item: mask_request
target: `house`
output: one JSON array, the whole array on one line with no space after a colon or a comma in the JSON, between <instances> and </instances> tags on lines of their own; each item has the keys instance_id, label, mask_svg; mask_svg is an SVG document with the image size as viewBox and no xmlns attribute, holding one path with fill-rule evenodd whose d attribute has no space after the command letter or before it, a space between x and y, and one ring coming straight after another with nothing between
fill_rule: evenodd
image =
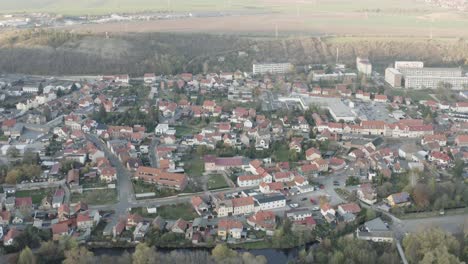
<instances>
[{"instance_id":1,"label":"house","mask_svg":"<svg viewBox=\"0 0 468 264\"><path fill-rule=\"evenodd\" d=\"M57 211L58 213L57 218L59 221L63 221L69 219L70 215L70 210L68 205L66 204L61 204Z\"/></svg>"},{"instance_id":2,"label":"house","mask_svg":"<svg viewBox=\"0 0 468 264\"><path fill-rule=\"evenodd\" d=\"M336 213L335 211L330 204L326 203L325 203L320 206L320 211L323 216L324 217L326 221L330 223L335 221L336 217L335 218Z\"/></svg>"},{"instance_id":3,"label":"house","mask_svg":"<svg viewBox=\"0 0 468 264\"><path fill-rule=\"evenodd\" d=\"M3 243L5 246L9 246L13 245L14 241L15 238L19 236L20 232L15 228L11 228L3 238Z\"/></svg>"},{"instance_id":4,"label":"house","mask_svg":"<svg viewBox=\"0 0 468 264\"><path fill-rule=\"evenodd\" d=\"M282 208L286 206L286 197L282 194L276 193L272 193L274 194L261 194L253 196L253 198L258 206L260 211L261 210L271 210L279 208Z\"/></svg>"},{"instance_id":5,"label":"house","mask_svg":"<svg viewBox=\"0 0 468 264\"><path fill-rule=\"evenodd\" d=\"M100 177L101 181L110 182L117 180L117 171L115 168L108 166L105 167L100 169Z\"/></svg>"},{"instance_id":6,"label":"house","mask_svg":"<svg viewBox=\"0 0 468 264\"><path fill-rule=\"evenodd\" d=\"M468 134L465 134L461 135L457 135L454 142L455 142L456 145L460 147L468 146Z\"/></svg>"},{"instance_id":7,"label":"house","mask_svg":"<svg viewBox=\"0 0 468 264\"><path fill-rule=\"evenodd\" d=\"M262 176L260 175L242 175L237 177L237 185L240 187L253 187L258 186L262 181L263 183Z\"/></svg>"},{"instance_id":8,"label":"house","mask_svg":"<svg viewBox=\"0 0 468 264\"><path fill-rule=\"evenodd\" d=\"M396 207L396 206L400 207L402 206L406 206L410 204L410 197L408 193L406 192L400 192L402 193L397 193L389 195L387 198L387 203L392 207Z\"/></svg>"},{"instance_id":9,"label":"house","mask_svg":"<svg viewBox=\"0 0 468 264\"><path fill-rule=\"evenodd\" d=\"M79 170L77 169L71 169L68 171L67 178L67 184L69 184L71 186L79 186Z\"/></svg>"},{"instance_id":10,"label":"house","mask_svg":"<svg viewBox=\"0 0 468 264\"><path fill-rule=\"evenodd\" d=\"M155 129L155 134L158 135L162 135L164 134L170 129L168 124L165 123L161 123L157 125Z\"/></svg>"},{"instance_id":11,"label":"house","mask_svg":"<svg viewBox=\"0 0 468 264\"><path fill-rule=\"evenodd\" d=\"M159 186L162 187L170 188L178 190L183 190L186 186L188 182L187 178L184 174L167 172L157 168L146 167L144 166L139 166L133 176L134 178L145 181L145 182L154 183Z\"/></svg>"},{"instance_id":12,"label":"house","mask_svg":"<svg viewBox=\"0 0 468 264\"><path fill-rule=\"evenodd\" d=\"M215 211L217 212L217 216L220 217L224 217L233 215L234 209L232 200L230 200L216 199L215 202L216 207Z\"/></svg>"},{"instance_id":13,"label":"house","mask_svg":"<svg viewBox=\"0 0 468 264\"><path fill-rule=\"evenodd\" d=\"M139 223L144 221L143 217L136 213L134 214L128 214L127 217L126 226L129 227L133 227L137 225Z\"/></svg>"},{"instance_id":14,"label":"house","mask_svg":"<svg viewBox=\"0 0 468 264\"><path fill-rule=\"evenodd\" d=\"M76 220L77 228L80 230L85 230L90 229L93 227L94 223L93 219L90 216L89 212L87 211L85 212L79 213L76 218Z\"/></svg>"},{"instance_id":15,"label":"house","mask_svg":"<svg viewBox=\"0 0 468 264\"><path fill-rule=\"evenodd\" d=\"M375 190L372 186L371 184L367 183L365 184L361 184L359 190L358 188L357 193L359 200L367 204L372 205L377 202L377 194Z\"/></svg>"},{"instance_id":16,"label":"house","mask_svg":"<svg viewBox=\"0 0 468 264\"><path fill-rule=\"evenodd\" d=\"M174 224L171 229L172 232L176 233L185 234L185 232L189 226L189 223L181 218L179 218Z\"/></svg>"},{"instance_id":17,"label":"house","mask_svg":"<svg viewBox=\"0 0 468 264\"><path fill-rule=\"evenodd\" d=\"M338 158L334 157L330 159L328 164L329 168L335 171L337 171L345 168L346 164L345 160Z\"/></svg>"},{"instance_id":18,"label":"house","mask_svg":"<svg viewBox=\"0 0 468 264\"><path fill-rule=\"evenodd\" d=\"M275 181L276 182L289 182L293 180L294 178L294 174L290 172L286 171L287 172L278 172L274 173L273 178Z\"/></svg>"},{"instance_id":19,"label":"house","mask_svg":"<svg viewBox=\"0 0 468 264\"><path fill-rule=\"evenodd\" d=\"M338 212L340 215L344 215L348 213L355 214L356 214L360 213L361 209L358 204L354 203L345 203L347 204L342 204L338 206Z\"/></svg>"},{"instance_id":20,"label":"house","mask_svg":"<svg viewBox=\"0 0 468 264\"><path fill-rule=\"evenodd\" d=\"M316 159L318 159L322 157L320 151L317 149L312 147L312 148L307 149L305 153L306 159L307 160L312 161Z\"/></svg>"},{"instance_id":21,"label":"house","mask_svg":"<svg viewBox=\"0 0 468 264\"><path fill-rule=\"evenodd\" d=\"M125 218L121 218L117 223L112 229L112 233L114 238L121 235L122 233L126 228L126 220Z\"/></svg>"},{"instance_id":22,"label":"house","mask_svg":"<svg viewBox=\"0 0 468 264\"><path fill-rule=\"evenodd\" d=\"M376 218L372 220L364 223L364 225L360 227L356 230L356 234L358 239L367 240L375 242L389 242L389 243L393 242L393 233L388 227L382 220L381 218Z\"/></svg>"},{"instance_id":23,"label":"house","mask_svg":"<svg viewBox=\"0 0 468 264\"><path fill-rule=\"evenodd\" d=\"M229 219L221 219L218 223L218 237L219 237L224 240L228 238L228 236L230 236L235 239L241 239L242 235L243 227L243 223L237 220Z\"/></svg>"},{"instance_id":24,"label":"house","mask_svg":"<svg viewBox=\"0 0 468 264\"><path fill-rule=\"evenodd\" d=\"M62 204L64 200L65 193L63 189L60 188L56 190L53 197L52 198L52 208L59 208Z\"/></svg>"},{"instance_id":25,"label":"house","mask_svg":"<svg viewBox=\"0 0 468 264\"><path fill-rule=\"evenodd\" d=\"M139 241L143 240L144 237L149 230L150 225L149 223L145 223L141 222L137 224L133 233L133 237L134 241Z\"/></svg>"},{"instance_id":26,"label":"house","mask_svg":"<svg viewBox=\"0 0 468 264\"><path fill-rule=\"evenodd\" d=\"M209 210L209 207L205 202L200 196L192 196L191 201L191 203L195 210L199 215L201 215Z\"/></svg>"},{"instance_id":27,"label":"house","mask_svg":"<svg viewBox=\"0 0 468 264\"><path fill-rule=\"evenodd\" d=\"M272 235L274 230L276 226L276 217L273 211L266 211L260 210L248 218L247 219L247 223L251 226L255 228L257 230L262 230L268 232L266 233Z\"/></svg>"},{"instance_id":28,"label":"house","mask_svg":"<svg viewBox=\"0 0 468 264\"><path fill-rule=\"evenodd\" d=\"M255 207L254 209L255 203L253 197L241 197L232 199L233 215L239 215L248 214L254 212Z\"/></svg>"},{"instance_id":29,"label":"house","mask_svg":"<svg viewBox=\"0 0 468 264\"><path fill-rule=\"evenodd\" d=\"M299 208L295 209L289 210L285 212L285 217L293 221L303 220L307 218L308 217L312 217L312 212L310 209L306 208Z\"/></svg>"},{"instance_id":30,"label":"house","mask_svg":"<svg viewBox=\"0 0 468 264\"><path fill-rule=\"evenodd\" d=\"M69 235L68 234L69 230L68 223L66 222L60 222L52 225L52 230L53 240L56 241L60 240L61 237Z\"/></svg>"},{"instance_id":31,"label":"house","mask_svg":"<svg viewBox=\"0 0 468 264\"><path fill-rule=\"evenodd\" d=\"M5 210L6 211L1 211L0 214L0 226L7 226L10 222L11 217L11 213L10 212Z\"/></svg>"},{"instance_id":32,"label":"house","mask_svg":"<svg viewBox=\"0 0 468 264\"><path fill-rule=\"evenodd\" d=\"M448 165L451 161L451 159L449 155L445 153L438 151L431 151L431 152L428 157L429 161L437 163L439 165Z\"/></svg>"},{"instance_id":33,"label":"house","mask_svg":"<svg viewBox=\"0 0 468 264\"><path fill-rule=\"evenodd\" d=\"M31 197L17 197L15 200L15 208L18 209L26 208L31 209L33 208L32 199Z\"/></svg>"},{"instance_id":34,"label":"house","mask_svg":"<svg viewBox=\"0 0 468 264\"><path fill-rule=\"evenodd\" d=\"M232 168L240 168L240 169L244 168L244 166L246 162L244 162L244 158L240 156L232 157L216 157L211 155L207 155L204 157L205 171L221 171L226 170Z\"/></svg>"},{"instance_id":35,"label":"house","mask_svg":"<svg viewBox=\"0 0 468 264\"><path fill-rule=\"evenodd\" d=\"M144 73L143 79L145 83L150 84L155 82L156 80L156 75L153 73L146 73L145 75Z\"/></svg>"}]
</instances>

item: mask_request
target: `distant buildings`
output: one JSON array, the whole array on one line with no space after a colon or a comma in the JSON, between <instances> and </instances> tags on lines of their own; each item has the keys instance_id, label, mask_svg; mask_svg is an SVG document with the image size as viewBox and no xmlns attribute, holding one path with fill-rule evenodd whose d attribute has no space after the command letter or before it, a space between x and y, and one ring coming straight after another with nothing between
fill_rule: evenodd
<instances>
[{"instance_id":1,"label":"distant buildings","mask_svg":"<svg viewBox=\"0 0 468 264\"><path fill-rule=\"evenodd\" d=\"M423 62L397 61L395 64L395 68L387 68L385 72L385 79L387 83L396 88L404 86L406 88L422 89L426 88L433 89L437 88L441 84L447 84L451 86L451 89L457 90L461 90L468 86L468 77L464 76L461 68L434 68L422 67L424 66Z\"/></svg>"},{"instance_id":2,"label":"distant buildings","mask_svg":"<svg viewBox=\"0 0 468 264\"><path fill-rule=\"evenodd\" d=\"M358 57L356 59L356 67L359 73L369 76L372 74L372 65L368 58L364 58Z\"/></svg>"},{"instance_id":3,"label":"distant buildings","mask_svg":"<svg viewBox=\"0 0 468 264\"><path fill-rule=\"evenodd\" d=\"M294 66L290 63L269 63L265 64L253 64L253 73L254 75L259 74L264 74L268 73L275 74L283 74L292 71L293 67Z\"/></svg>"}]
</instances>

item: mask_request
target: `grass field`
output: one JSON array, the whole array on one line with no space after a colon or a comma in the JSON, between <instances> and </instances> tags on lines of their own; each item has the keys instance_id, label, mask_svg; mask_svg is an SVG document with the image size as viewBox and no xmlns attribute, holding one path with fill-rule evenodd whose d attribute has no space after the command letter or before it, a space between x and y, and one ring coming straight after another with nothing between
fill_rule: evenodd
<instances>
[{"instance_id":1,"label":"grass field","mask_svg":"<svg viewBox=\"0 0 468 264\"><path fill-rule=\"evenodd\" d=\"M224 188L229 187L225 180L223 176L219 174L212 174L214 175L209 175L208 185L208 189L211 190Z\"/></svg>"},{"instance_id":2,"label":"grass field","mask_svg":"<svg viewBox=\"0 0 468 264\"><path fill-rule=\"evenodd\" d=\"M163 218L165 219L172 220L176 220L180 218L181 218L188 221L188 220L192 220L198 216L191 205L187 203L182 203L184 204L171 205L161 206L157 208L157 214Z\"/></svg>"},{"instance_id":3,"label":"grass field","mask_svg":"<svg viewBox=\"0 0 468 264\"><path fill-rule=\"evenodd\" d=\"M40 204L43 198L47 196L52 196L55 190L53 189L39 189L35 190L27 190L17 191L15 195L17 197L31 197L32 199L33 204Z\"/></svg>"},{"instance_id":4,"label":"grass field","mask_svg":"<svg viewBox=\"0 0 468 264\"><path fill-rule=\"evenodd\" d=\"M75 193L71 195L71 202L74 203L81 201L85 202L86 203L94 205L107 204L112 204L116 202L117 202L117 192L113 189L105 189L103 190L99 190L85 191L81 194L79 194Z\"/></svg>"},{"instance_id":5,"label":"grass field","mask_svg":"<svg viewBox=\"0 0 468 264\"><path fill-rule=\"evenodd\" d=\"M228 0L88 0L81 1L61 0L52 1L46 0L27 0L19 1L5 0L1 5L0 13L19 12L49 12L70 15L96 15L116 13L161 12L236 12L237 16L207 17L197 17L185 19L146 21L92 25L81 26L77 28L99 32L119 32L123 31L136 32L165 31L188 32L230 32L267 33L274 34L276 26L280 34L287 32L310 32L318 34L361 35L368 35L429 36L430 32L436 37L447 36L460 36L467 35L465 28L468 23L468 17L465 13L436 8L415 0L357 0L353 1L345 0L313 0L309 1L277 0L240 0L236 1Z\"/></svg>"}]
</instances>

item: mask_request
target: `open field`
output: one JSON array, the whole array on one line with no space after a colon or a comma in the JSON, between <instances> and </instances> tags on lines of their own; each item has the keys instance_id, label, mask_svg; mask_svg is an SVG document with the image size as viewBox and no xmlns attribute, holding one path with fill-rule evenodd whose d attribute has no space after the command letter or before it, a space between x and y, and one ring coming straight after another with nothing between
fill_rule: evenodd
<instances>
[{"instance_id":1,"label":"open field","mask_svg":"<svg viewBox=\"0 0 468 264\"><path fill-rule=\"evenodd\" d=\"M468 22L468 17L466 13L435 8L416 0L353 0L258 0L254 1L244 0L233 1L229 0L121 0L117 1L105 0L88 0L82 1L60 0L55 1L37 0L29 0L19 1L5 0L0 13L17 12L51 12L69 15L95 15L115 13L160 12L190 12L195 14L193 18L183 19L96 24L72 27L73 29L96 32L190 32L235 33L274 35L277 27L279 36L293 33L302 34L333 35L426 36L440 37L445 36L468 36L468 32L464 29Z\"/></svg>"},{"instance_id":2,"label":"open field","mask_svg":"<svg viewBox=\"0 0 468 264\"><path fill-rule=\"evenodd\" d=\"M207 185L208 183L208 189L211 190L219 189L229 187L229 186L224 178L221 174L213 174L208 176L209 178Z\"/></svg>"},{"instance_id":3,"label":"open field","mask_svg":"<svg viewBox=\"0 0 468 264\"><path fill-rule=\"evenodd\" d=\"M54 188L46 188L42 189L32 190L27 190L17 191L15 195L17 197L31 197L32 199L33 204L40 204L43 198L47 196L52 197L53 194L55 190Z\"/></svg>"},{"instance_id":4,"label":"open field","mask_svg":"<svg viewBox=\"0 0 468 264\"><path fill-rule=\"evenodd\" d=\"M71 196L71 203L76 203L80 201L90 204L112 204L116 202L117 202L117 192L113 189L105 189L101 190L85 191L82 194L74 193Z\"/></svg>"},{"instance_id":5,"label":"open field","mask_svg":"<svg viewBox=\"0 0 468 264\"><path fill-rule=\"evenodd\" d=\"M172 220L176 220L180 218L181 218L187 221L192 220L198 216L197 214L191 205L187 203L183 203L183 204L161 206L157 208L157 214L163 218L165 219Z\"/></svg>"}]
</instances>

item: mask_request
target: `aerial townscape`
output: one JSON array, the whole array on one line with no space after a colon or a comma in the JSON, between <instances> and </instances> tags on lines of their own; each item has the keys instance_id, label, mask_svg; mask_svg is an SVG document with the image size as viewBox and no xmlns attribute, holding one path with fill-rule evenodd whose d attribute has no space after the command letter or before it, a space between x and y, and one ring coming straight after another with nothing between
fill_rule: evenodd
<instances>
[{"instance_id":1,"label":"aerial townscape","mask_svg":"<svg viewBox=\"0 0 468 264\"><path fill-rule=\"evenodd\" d=\"M0 263L38 264L73 263L231 263L235 264L298 263L404 263L468 263L468 44L456 23L451 27L449 15L466 16L467 1L412 1L405 9L386 2L380 5L357 0L355 8L348 0L329 0L344 8L342 13L320 0L295 4L290 11L283 1L265 0L265 4L227 1L221 4L206 0L204 5L181 0L163 1L155 8L129 3L75 3L68 7L60 0L54 5L6 3L0 17ZM427 36L394 35L386 16L403 17L410 21L417 15L432 23ZM350 25L350 35L342 35L335 23L336 15L357 16L355 26L380 16L375 24L385 28L381 35L372 31L365 37ZM333 21L329 32L304 25L304 33L290 28L298 25L290 21L305 17L311 7L327 21ZM216 35L236 19L253 22L252 29L238 29L241 35ZM274 24L271 37L257 19L261 17L283 22L289 26ZM219 28L204 28L214 21L224 21ZM295 36L317 31L317 37ZM153 31L172 31L180 33L146 33ZM417 28L420 23L409 23L408 27Z\"/></svg>"}]
</instances>

